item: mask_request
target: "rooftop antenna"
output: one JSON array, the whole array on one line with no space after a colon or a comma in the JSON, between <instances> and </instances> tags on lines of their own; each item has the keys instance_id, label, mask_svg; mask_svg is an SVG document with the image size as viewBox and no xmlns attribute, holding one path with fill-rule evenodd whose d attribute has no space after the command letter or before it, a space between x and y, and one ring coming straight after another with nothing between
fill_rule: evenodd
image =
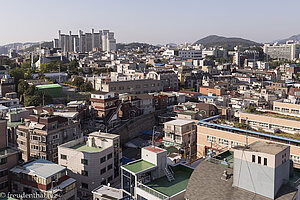
<instances>
[{"instance_id":1,"label":"rooftop antenna","mask_svg":"<svg viewBox=\"0 0 300 200\"><path fill-rule=\"evenodd\" d=\"M153 130L152 139L152 146L156 146L154 144L155 130L156 126L153 126Z\"/></svg>"}]
</instances>

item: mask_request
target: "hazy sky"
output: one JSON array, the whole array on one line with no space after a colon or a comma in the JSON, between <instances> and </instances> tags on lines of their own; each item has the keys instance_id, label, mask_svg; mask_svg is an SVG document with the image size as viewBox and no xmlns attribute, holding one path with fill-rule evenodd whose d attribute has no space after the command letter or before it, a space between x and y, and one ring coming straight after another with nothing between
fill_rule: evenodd
<instances>
[{"instance_id":1,"label":"hazy sky","mask_svg":"<svg viewBox=\"0 0 300 200\"><path fill-rule=\"evenodd\" d=\"M70 30L77 33L79 29L89 32L92 27L96 30L103 29L108 29L115 32L115 36L118 42L131 42L135 41L156 44L192 42L211 34L226 36L235 36L253 40L259 42L266 42L288 37L295 34L300 34L300 0L104 0L13 0L1 0L0 3L0 45L15 42L38 41L49 41L58 36L56 31L60 28L64 34Z\"/></svg>"}]
</instances>

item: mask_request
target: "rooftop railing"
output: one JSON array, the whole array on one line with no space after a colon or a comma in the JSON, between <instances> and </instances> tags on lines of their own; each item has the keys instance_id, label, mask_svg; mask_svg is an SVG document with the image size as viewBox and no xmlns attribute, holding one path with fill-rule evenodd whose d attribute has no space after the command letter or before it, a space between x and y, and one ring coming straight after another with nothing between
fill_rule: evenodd
<instances>
[{"instance_id":1,"label":"rooftop railing","mask_svg":"<svg viewBox=\"0 0 300 200\"><path fill-rule=\"evenodd\" d=\"M163 200L168 199L169 199L169 197L149 187L141 183L140 184L139 182L137 187L154 196L158 198Z\"/></svg>"}]
</instances>

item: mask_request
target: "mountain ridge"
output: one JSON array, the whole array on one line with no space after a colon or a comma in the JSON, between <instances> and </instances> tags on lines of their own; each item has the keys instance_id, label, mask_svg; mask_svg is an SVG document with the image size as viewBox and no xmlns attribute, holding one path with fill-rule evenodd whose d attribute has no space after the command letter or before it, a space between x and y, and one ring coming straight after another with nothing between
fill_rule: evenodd
<instances>
[{"instance_id":1,"label":"mountain ridge","mask_svg":"<svg viewBox=\"0 0 300 200\"><path fill-rule=\"evenodd\" d=\"M200 39L193 43L193 45L200 44L204 45L206 47L210 47L221 46L225 48L230 48L230 49L236 46L250 47L251 46L261 46L262 44L249 40L237 37L227 37L215 35L210 35Z\"/></svg>"}]
</instances>

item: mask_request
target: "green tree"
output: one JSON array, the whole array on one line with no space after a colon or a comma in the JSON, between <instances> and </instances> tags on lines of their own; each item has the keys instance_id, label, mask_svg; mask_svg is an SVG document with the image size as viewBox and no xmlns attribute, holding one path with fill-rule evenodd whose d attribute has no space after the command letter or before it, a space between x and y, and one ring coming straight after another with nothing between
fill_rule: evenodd
<instances>
[{"instance_id":1,"label":"green tree","mask_svg":"<svg viewBox=\"0 0 300 200\"><path fill-rule=\"evenodd\" d=\"M24 104L26 105L24 106L38 106L42 104L41 98L40 95L36 94L36 95L26 97L25 100Z\"/></svg>"},{"instance_id":2,"label":"green tree","mask_svg":"<svg viewBox=\"0 0 300 200\"><path fill-rule=\"evenodd\" d=\"M29 85L26 81L22 80L21 79L19 85L18 83L18 87L17 91L19 95L23 95L26 89L27 90L29 86Z\"/></svg>"},{"instance_id":3,"label":"green tree","mask_svg":"<svg viewBox=\"0 0 300 200\"><path fill-rule=\"evenodd\" d=\"M75 77L73 83L76 87L80 88L80 86L84 83L84 79L81 77Z\"/></svg>"},{"instance_id":4,"label":"green tree","mask_svg":"<svg viewBox=\"0 0 300 200\"><path fill-rule=\"evenodd\" d=\"M88 82L83 83L80 87L80 91L83 92L89 92L93 90L92 84Z\"/></svg>"},{"instance_id":5,"label":"green tree","mask_svg":"<svg viewBox=\"0 0 300 200\"><path fill-rule=\"evenodd\" d=\"M24 71L23 69L19 67L16 67L12 69L9 71L10 76L13 77L14 77L14 78L16 85L19 83L19 80L24 79Z\"/></svg>"}]
</instances>

